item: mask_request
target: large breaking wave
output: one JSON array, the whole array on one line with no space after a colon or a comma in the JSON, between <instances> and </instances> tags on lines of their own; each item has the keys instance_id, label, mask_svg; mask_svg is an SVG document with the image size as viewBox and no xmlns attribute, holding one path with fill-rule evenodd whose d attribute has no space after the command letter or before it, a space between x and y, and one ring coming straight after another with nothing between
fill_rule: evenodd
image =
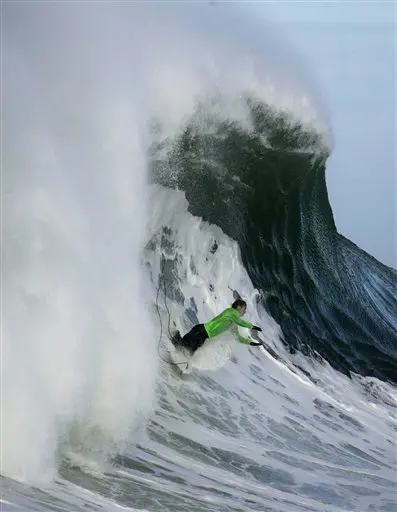
<instances>
[{"instance_id":1,"label":"large breaking wave","mask_svg":"<svg viewBox=\"0 0 397 512\"><path fill-rule=\"evenodd\" d=\"M323 137L273 106L256 99L245 98L240 105L241 112L245 107L245 124L223 115L216 102L201 104L175 139L158 142L152 149L152 179L167 187L175 187L185 191L191 213L219 227L239 244L243 262L254 285L261 293L260 302L282 328L284 341L291 351L301 350L306 354L321 356L337 369L347 373L351 371L393 381L397 379L397 363L396 272L377 261L337 232L327 194L325 178L328 150Z\"/></svg>"}]
</instances>

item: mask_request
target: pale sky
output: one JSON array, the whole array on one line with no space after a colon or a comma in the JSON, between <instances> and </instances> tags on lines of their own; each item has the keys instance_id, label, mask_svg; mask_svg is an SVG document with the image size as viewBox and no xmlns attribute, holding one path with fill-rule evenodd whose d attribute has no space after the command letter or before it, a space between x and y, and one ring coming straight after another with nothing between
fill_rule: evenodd
<instances>
[{"instance_id":1,"label":"pale sky","mask_svg":"<svg viewBox=\"0 0 397 512\"><path fill-rule=\"evenodd\" d=\"M255 10L264 17L282 40L301 56L310 80L315 86L326 108L334 142L333 153L327 165L327 182L330 201L338 231L382 262L390 266L397 267L397 209L396 126L396 3L383 1L359 2L346 0L342 2L265 2L247 3L246 8Z\"/></svg>"}]
</instances>

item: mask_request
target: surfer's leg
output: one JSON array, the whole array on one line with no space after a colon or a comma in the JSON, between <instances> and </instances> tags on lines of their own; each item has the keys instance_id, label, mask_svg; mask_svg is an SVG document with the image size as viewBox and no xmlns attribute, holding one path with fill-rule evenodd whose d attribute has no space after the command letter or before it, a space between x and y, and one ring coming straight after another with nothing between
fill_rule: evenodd
<instances>
[{"instance_id":1,"label":"surfer's leg","mask_svg":"<svg viewBox=\"0 0 397 512\"><path fill-rule=\"evenodd\" d=\"M191 329L180 341L180 345L187 349L192 353L193 353L205 342L208 337L208 335L205 329L203 324L198 324Z\"/></svg>"}]
</instances>

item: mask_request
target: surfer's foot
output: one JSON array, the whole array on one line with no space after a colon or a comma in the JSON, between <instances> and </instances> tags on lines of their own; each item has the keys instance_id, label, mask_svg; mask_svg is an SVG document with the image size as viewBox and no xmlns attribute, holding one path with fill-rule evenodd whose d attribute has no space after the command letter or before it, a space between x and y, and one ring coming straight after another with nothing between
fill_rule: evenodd
<instances>
[{"instance_id":1,"label":"surfer's foot","mask_svg":"<svg viewBox=\"0 0 397 512\"><path fill-rule=\"evenodd\" d=\"M176 331L173 335L171 340L174 346L179 346L182 339L181 335L179 331Z\"/></svg>"}]
</instances>

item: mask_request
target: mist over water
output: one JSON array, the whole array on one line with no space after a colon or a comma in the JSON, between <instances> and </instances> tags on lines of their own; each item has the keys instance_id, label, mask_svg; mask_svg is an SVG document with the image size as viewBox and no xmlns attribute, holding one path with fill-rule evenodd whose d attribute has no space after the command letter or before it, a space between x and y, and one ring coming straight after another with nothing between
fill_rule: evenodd
<instances>
[{"instance_id":1,"label":"mist over water","mask_svg":"<svg viewBox=\"0 0 397 512\"><path fill-rule=\"evenodd\" d=\"M104 12L62 4L29 5L3 6L3 115L2 208L3 212L2 269L3 313L2 330L3 385L2 418L3 446L2 474L29 479L52 477L57 466L59 442L67 442L72 428L79 450L92 449L92 441L98 438L100 444L95 447L101 457L127 438L131 431L150 412L157 364L152 325L148 316L145 280L139 265L147 208L143 186L146 174L146 114L137 98L140 90L131 68L117 59L126 53L122 39L114 40L115 28L108 27L101 38L97 32L105 22Z\"/></svg>"}]
</instances>

